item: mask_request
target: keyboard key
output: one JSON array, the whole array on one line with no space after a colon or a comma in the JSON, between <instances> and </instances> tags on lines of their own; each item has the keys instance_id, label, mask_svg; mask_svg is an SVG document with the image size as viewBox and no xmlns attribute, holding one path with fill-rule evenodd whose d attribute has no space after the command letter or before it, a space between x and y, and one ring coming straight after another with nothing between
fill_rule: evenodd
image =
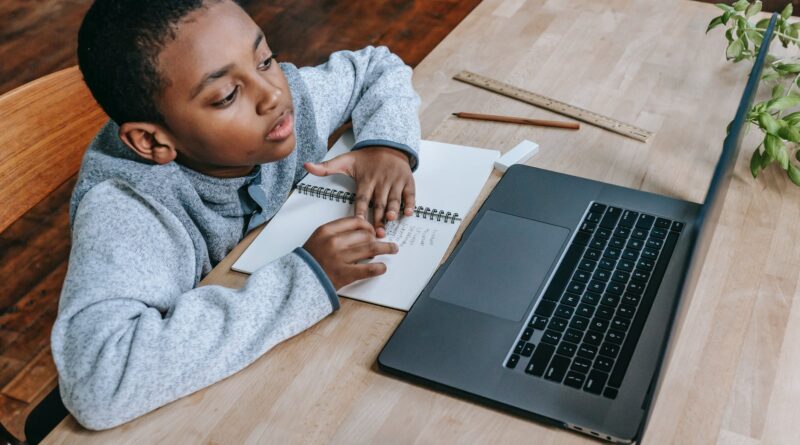
<instances>
[{"instance_id":1,"label":"keyboard key","mask_svg":"<svg viewBox=\"0 0 800 445\"><path fill-rule=\"evenodd\" d=\"M569 366L571 361L567 358L559 355L555 355L552 360L549 367L545 372L544 377L549 380L560 383Z\"/></svg>"},{"instance_id":2,"label":"keyboard key","mask_svg":"<svg viewBox=\"0 0 800 445\"><path fill-rule=\"evenodd\" d=\"M611 399L615 399L617 397L618 393L618 389L617 389L610 387L606 387L604 391L603 392L603 396Z\"/></svg>"},{"instance_id":3,"label":"keyboard key","mask_svg":"<svg viewBox=\"0 0 800 445\"><path fill-rule=\"evenodd\" d=\"M521 335L521 340L526 341L528 341L531 337L533 333L533 330L529 328L526 328L523 332L522 337Z\"/></svg>"},{"instance_id":4,"label":"keyboard key","mask_svg":"<svg viewBox=\"0 0 800 445\"><path fill-rule=\"evenodd\" d=\"M623 271L617 271L612 275L611 279L614 281L622 283L627 283L627 282L630 278L630 273Z\"/></svg>"},{"instance_id":5,"label":"keyboard key","mask_svg":"<svg viewBox=\"0 0 800 445\"><path fill-rule=\"evenodd\" d=\"M606 258L604 257L599 260L598 267L605 270L612 271L613 271L616 265L616 261L612 259Z\"/></svg>"},{"instance_id":6,"label":"keyboard key","mask_svg":"<svg viewBox=\"0 0 800 445\"><path fill-rule=\"evenodd\" d=\"M512 354L509 358L506 364L507 367L512 369L516 367L516 366L519 361L519 355L515 354Z\"/></svg>"},{"instance_id":7,"label":"keyboard key","mask_svg":"<svg viewBox=\"0 0 800 445\"><path fill-rule=\"evenodd\" d=\"M611 307L614 308L619 304L621 298L619 295L606 293L601 300L601 305L606 305Z\"/></svg>"},{"instance_id":8,"label":"keyboard key","mask_svg":"<svg viewBox=\"0 0 800 445\"><path fill-rule=\"evenodd\" d=\"M573 244L582 245L580 246L585 246L588 244L591 237L591 234L584 232L578 231L575 235L573 242Z\"/></svg>"},{"instance_id":9,"label":"keyboard key","mask_svg":"<svg viewBox=\"0 0 800 445\"><path fill-rule=\"evenodd\" d=\"M580 260L578 267L579 269L590 273L593 272L597 264L597 262L587 259L583 258L585 259Z\"/></svg>"},{"instance_id":10,"label":"keyboard key","mask_svg":"<svg viewBox=\"0 0 800 445\"><path fill-rule=\"evenodd\" d=\"M579 316L575 316L571 321L569 326L575 329L583 332L588 328L589 324L589 319Z\"/></svg>"},{"instance_id":11,"label":"keyboard key","mask_svg":"<svg viewBox=\"0 0 800 445\"><path fill-rule=\"evenodd\" d=\"M551 329L558 332L562 332L566 329L568 322L568 320L561 318L557 317L553 317L547 329Z\"/></svg>"},{"instance_id":12,"label":"keyboard key","mask_svg":"<svg viewBox=\"0 0 800 445\"><path fill-rule=\"evenodd\" d=\"M646 214L641 214L637 222L636 227L643 229L648 230L652 227L655 220L654 216Z\"/></svg>"},{"instance_id":13,"label":"keyboard key","mask_svg":"<svg viewBox=\"0 0 800 445\"><path fill-rule=\"evenodd\" d=\"M527 343L523 349L521 355L527 357L531 356L534 350L534 344L531 343Z\"/></svg>"},{"instance_id":14,"label":"keyboard key","mask_svg":"<svg viewBox=\"0 0 800 445\"><path fill-rule=\"evenodd\" d=\"M598 250L589 248L587 248L585 253L584 254L584 258L587 259L591 260L596 261L602 256L602 252Z\"/></svg>"},{"instance_id":15,"label":"keyboard key","mask_svg":"<svg viewBox=\"0 0 800 445\"><path fill-rule=\"evenodd\" d=\"M594 363L594 368L601 371L606 372L611 372L613 366L614 360L607 357L602 356L598 356Z\"/></svg>"},{"instance_id":16,"label":"keyboard key","mask_svg":"<svg viewBox=\"0 0 800 445\"><path fill-rule=\"evenodd\" d=\"M602 332L605 332L609 325L609 321L601 319L595 318L593 318L590 323L589 328L595 330Z\"/></svg>"},{"instance_id":17,"label":"keyboard key","mask_svg":"<svg viewBox=\"0 0 800 445\"><path fill-rule=\"evenodd\" d=\"M633 270L636 263L630 260L622 259L617 266L617 269L629 272Z\"/></svg>"},{"instance_id":18,"label":"keyboard key","mask_svg":"<svg viewBox=\"0 0 800 445\"><path fill-rule=\"evenodd\" d=\"M523 350L526 344L526 342L524 341L519 341L516 346L514 350L514 354L521 354L522 350Z\"/></svg>"},{"instance_id":19,"label":"keyboard key","mask_svg":"<svg viewBox=\"0 0 800 445\"><path fill-rule=\"evenodd\" d=\"M667 230L665 229L655 228L651 230L650 234L651 236L656 238L663 239L667 236Z\"/></svg>"},{"instance_id":20,"label":"keyboard key","mask_svg":"<svg viewBox=\"0 0 800 445\"><path fill-rule=\"evenodd\" d=\"M563 339L567 341L578 344L582 339L583 335L582 331L577 330L572 328L568 328L565 333Z\"/></svg>"},{"instance_id":21,"label":"keyboard key","mask_svg":"<svg viewBox=\"0 0 800 445\"><path fill-rule=\"evenodd\" d=\"M567 292L565 292L565 293L561 300L561 303L570 306L574 307L575 306L580 302L580 297L577 295Z\"/></svg>"},{"instance_id":22,"label":"keyboard key","mask_svg":"<svg viewBox=\"0 0 800 445\"><path fill-rule=\"evenodd\" d=\"M557 354L559 354L571 358L575 353L577 349L577 345L565 341L560 344L557 349Z\"/></svg>"},{"instance_id":23,"label":"keyboard key","mask_svg":"<svg viewBox=\"0 0 800 445\"><path fill-rule=\"evenodd\" d=\"M578 269L573 275L572 280L575 281L583 283L587 283L589 281L591 274L585 271Z\"/></svg>"},{"instance_id":24,"label":"keyboard key","mask_svg":"<svg viewBox=\"0 0 800 445\"><path fill-rule=\"evenodd\" d=\"M626 239L630 236L630 229L626 227L619 226L614 232L614 236Z\"/></svg>"},{"instance_id":25,"label":"keyboard key","mask_svg":"<svg viewBox=\"0 0 800 445\"><path fill-rule=\"evenodd\" d=\"M599 203L594 203L593 202L590 208L590 212L598 213L600 214L604 213L607 207L606 205Z\"/></svg>"},{"instance_id":26,"label":"keyboard key","mask_svg":"<svg viewBox=\"0 0 800 445\"><path fill-rule=\"evenodd\" d=\"M601 294L600 294L593 292L585 292L582 298L581 302L584 303L594 306L596 306L599 302L601 298Z\"/></svg>"},{"instance_id":27,"label":"keyboard key","mask_svg":"<svg viewBox=\"0 0 800 445\"><path fill-rule=\"evenodd\" d=\"M647 240L646 246L649 248L656 250L660 250L663 244L663 240L656 238L652 237Z\"/></svg>"},{"instance_id":28,"label":"keyboard key","mask_svg":"<svg viewBox=\"0 0 800 445\"><path fill-rule=\"evenodd\" d=\"M612 320L614 313L614 308L602 304L599 305L595 314L596 317L607 320Z\"/></svg>"},{"instance_id":29,"label":"keyboard key","mask_svg":"<svg viewBox=\"0 0 800 445\"><path fill-rule=\"evenodd\" d=\"M574 311L574 308L563 304L558 306L555 312L556 316L568 319L571 318Z\"/></svg>"},{"instance_id":30,"label":"keyboard key","mask_svg":"<svg viewBox=\"0 0 800 445\"><path fill-rule=\"evenodd\" d=\"M646 247L642 252L641 254L642 258L653 260L655 260L658 256L658 251Z\"/></svg>"},{"instance_id":31,"label":"keyboard key","mask_svg":"<svg viewBox=\"0 0 800 445\"><path fill-rule=\"evenodd\" d=\"M614 207L613 206L608 208L600 224L601 227L612 229L616 226L617 222L620 218L622 211L620 208Z\"/></svg>"},{"instance_id":32,"label":"keyboard key","mask_svg":"<svg viewBox=\"0 0 800 445\"><path fill-rule=\"evenodd\" d=\"M610 357L615 358L618 354L620 349L619 345L607 342L605 342L600 346L599 353Z\"/></svg>"},{"instance_id":33,"label":"keyboard key","mask_svg":"<svg viewBox=\"0 0 800 445\"><path fill-rule=\"evenodd\" d=\"M631 238L628 242L627 244L627 248L629 249L638 251L641 250L644 245L644 244L643 240L635 238Z\"/></svg>"},{"instance_id":34,"label":"keyboard key","mask_svg":"<svg viewBox=\"0 0 800 445\"><path fill-rule=\"evenodd\" d=\"M603 333L592 330L589 330L585 335L584 340L585 344L589 345L598 346L601 344L604 336Z\"/></svg>"},{"instance_id":35,"label":"keyboard key","mask_svg":"<svg viewBox=\"0 0 800 445\"><path fill-rule=\"evenodd\" d=\"M628 305L623 304L622 303L617 310L617 315L618 315L623 318L630 319L634 316L636 308Z\"/></svg>"},{"instance_id":36,"label":"keyboard key","mask_svg":"<svg viewBox=\"0 0 800 445\"><path fill-rule=\"evenodd\" d=\"M602 293L605 289L605 283L600 281L593 280L589 282L587 289L590 291L598 293Z\"/></svg>"},{"instance_id":37,"label":"keyboard key","mask_svg":"<svg viewBox=\"0 0 800 445\"><path fill-rule=\"evenodd\" d=\"M623 318L619 317L615 317L611 322L611 327L622 331L627 331L630 325L630 320Z\"/></svg>"},{"instance_id":38,"label":"keyboard key","mask_svg":"<svg viewBox=\"0 0 800 445\"><path fill-rule=\"evenodd\" d=\"M584 390L590 393L597 394L597 395L601 394L603 388L608 378L608 374L598 370L592 370L589 374L585 385Z\"/></svg>"},{"instance_id":39,"label":"keyboard key","mask_svg":"<svg viewBox=\"0 0 800 445\"><path fill-rule=\"evenodd\" d=\"M641 298L641 296L634 294L629 293L625 293L622 298L622 303L627 304L633 306L637 306Z\"/></svg>"},{"instance_id":40,"label":"keyboard key","mask_svg":"<svg viewBox=\"0 0 800 445\"><path fill-rule=\"evenodd\" d=\"M552 330L548 329L543 335L541 341L547 343L554 345L558 344L561 338L562 333Z\"/></svg>"},{"instance_id":41,"label":"keyboard key","mask_svg":"<svg viewBox=\"0 0 800 445\"><path fill-rule=\"evenodd\" d=\"M588 373L591 368L592 360L580 357L576 357L573 361L570 369L584 374Z\"/></svg>"},{"instance_id":42,"label":"keyboard key","mask_svg":"<svg viewBox=\"0 0 800 445\"><path fill-rule=\"evenodd\" d=\"M564 379L564 384L573 388L580 389L583 385L585 379L585 375L573 371L569 371Z\"/></svg>"},{"instance_id":43,"label":"keyboard key","mask_svg":"<svg viewBox=\"0 0 800 445\"><path fill-rule=\"evenodd\" d=\"M607 242L606 240L601 238L595 237L590 241L589 246L589 247L594 249L603 250L605 247Z\"/></svg>"},{"instance_id":44,"label":"keyboard key","mask_svg":"<svg viewBox=\"0 0 800 445\"><path fill-rule=\"evenodd\" d=\"M586 283L578 282L580 281L576 281L572 280L574 281L570 281L566 289L568 291L572 293L578 294L582 294L586 287Z\"/></svg>"},{"instance_id":45,"label":"keyboard key","mask_svg":"<svg viewBox=\"0 0 800 445\"><path fill-rule=\"evenodd\" d=\"M638 294L642 294L644 290L644 285L641 283L636 281L632 281L628 284L627 289L627 291L633 293Z\"/></svg>"},{"instance_id":46,"label":"keyboard key","mask_svg":"<svg viewBox=\"0 0 800 445\"><path fill-rule=\"evenodd\" d=\"M542 376L555 350L555 346L543 343L537 346L529 363L524 372L538 376Z\"/></svg>"},{"instance_id":47,"label":"keyboard key","mask_svg":"<svg viewBox=\"0 0 800 445\"><path fill-rule=\"evenodd\" d=\"M594 307L590 305L583 303L581 303L576 309L575 313L578 315L588 318L592 318L591 317L594 313Z\"/></svg>"},{"instance_id":48,"label":"keyboard key","mask_svg":"<svg viewBox=\"0 0 800 445\"><path fill-rule=\"evenodd\" d=\"M604 282L610 281L609 280L611 276L611 272L607 270L601 269L599 269L595 271L596 272L592 275L592 279Z\"/></svg>"},{"instance_id":49,"label":"keyboard key","mask_svg":"<svg viewBox=\"0 0 800 445\"><path fill-rule=\"evenodd\" d=\"M634 225L639 215L638 213L630 210L625 210L619 222L619 226L627 228L632 228Z\"/></svg>"},{"instance_id":50,"label":"keyboard key","mask_svg":"<svg viewBox=\"0 0 800 445\"><path fill-rule=\"evenodd\" d=\"M528 326L534 328L532 329L540 330L544 330L547 325L548 319L544 317L536 316L534 318Z\"/></svg>"},{"instance_id":51,"label":"keyboard key","mask_svg":"<svg viewBox=\"0 0 800 445\"><path fill-rule=\"evenodd\" d=\"M644 240L647 238L648 232L647 230L639 228L636 228L632 230L631 237L637 239Z\"/></svg>"},{"instance_id":52,"label":"keyboard key","mask_svg":"<svg viewBox=\"0 0 800 445\"><path fill-rule=\"evenodd\" d=\"M583 344L579 346L577 353L578 357L581 357L587 359L593 359L597 353L597 347L592 345L587 344Z\"/></svg>"},{"instance_id":53,"label":"keyboard key","mask_svg":"<svg viewBox=\"0 0 800 445\"><path fill-rule=\"evenodd\" d=\"M610 241L609 242L609 246L614 248L621 249L625 247L626 243L627 242L623 239L615 237L612 237Z\"/></svg>"},{"instance_id":54,"label":"keyboard key","mask_svg":"<svg viewBox=\"0 0 800 445\"><path fill-rule=\"evenodd\" d=\"M617 329L610 329L608 333L606 335L606 340L612 343L617 344L621 344L624 338L625 334L624 332L616 330Z\"/></svg>"},{"instance_id":55,"label":"keyboard key","mask_svg":"<svg viewBox=\"0 0 800 445\"><path fill-rule=\"evenodd\" d=\"M611 237L611 230L606 228L597 228L596 232L596 236L602 238L607 239Z\"/></svg>"},{"instance_id":56,"label":"keyboard key","mask_svg":"<svg viewBox=\"0 0 800 445\"><path fill-rule=\"evenodd\" d=\"M678 232L680 232L683 230L684 224L684 223L676 221L675 220L672 224L671 230Z\"/></svg>"},{"instance_id":57,"label":"keyboard key","mask_svg":"<svg viewBox=\"0 0 800 445\"><path fill-rule=\"evenodd\" d=\"M640 269L647 271L652 271L654 267L655 263L651 259L643 258L639 260L639 261L636 265L637 268Z\"/></svg>"},{"instance_id":58,"label":"keyboard key","mask_svg":"<svg viewBox=\"0 0 800 445\"><path fill-rule=\"evenodd\" d=\"M620 249L612 248L607 248L602 256L612 259L616 260L620 258L621 253Z\"/></svg>"},{"instance_id":59,"label":"keyboard key","mask_svg":"<svg viewBox=\"0 0 800 445\"><path fill-rule=\"evenodd\" d=\"M590 234L594 233L594 232L596 228L596 224L591 222L586 221L585 220L579 228L579 231L582 232Z\"/></svg>"},{"instance_id":60,"label":"keyboard key","mask_svg":"<svg viewBox=\"0 0 800 445\"><path fill-rule=\"evenodd\" d=\"M655 223L655 227L657 228L666 229L670 228L671 224L671 221L667 219L660 217L656 219Z\"/></svg>"},{"instance_id":61,"label":"keyboard key","mask_svg":"<svg viewBox=\"0 0 800 445\"><path fill-rule=\"evenodd\" d=\"M612 293L617 295L621 295L624 291L626 287L624 283L616 282L610 282L606 288L606 293Z\"/></svg>"},{"instance_id":62,"label":"keyboard key","mask_svg":"<svg viewBox=\"0 0 800 445\"><path fill-rule=\"evenodd\" d=\"M534 314L542 317L550 317L555 309L556 305L554 302L542 300L540 301Z\"/></svg>"},{"instance_id":63,"label":"keyboard key","mask_svg":"<svg viewBox=\"0 0 800 445\"><path fill-rule=\"evenodd\" d=\"M651 273L647 271L642 269L635 269L632 275L632 279L643 282L646 282L649 278L650 274Z\"/></svg>"},{"instance_id":64,"label":"keyboard key","mask_svg":"<svg viewBox=\"0 0 800 445\"><path fill-rule=\"evenodd\" d=\"M625 249L623 252L622 257L624 259L634 261L639 258L639 252L636 250L629 249Z\"/></svg>"},{"instance_id":65,"label":"keyboard key","mask_svg":"<svg viewBox=\"0 0 800 445\"><path fill-rule=\"evenodd\" d=\"M597 223L601 221L602 215L597 213L591 212L587 215L586 221L592 222L593 223Z\"/></svg>"}]
</instances>

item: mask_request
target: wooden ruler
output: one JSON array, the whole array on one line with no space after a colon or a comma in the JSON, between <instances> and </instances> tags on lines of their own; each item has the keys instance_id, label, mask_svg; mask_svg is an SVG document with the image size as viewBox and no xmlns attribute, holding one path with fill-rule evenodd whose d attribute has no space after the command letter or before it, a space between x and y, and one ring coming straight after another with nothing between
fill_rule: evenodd
<instances>
[{"instance_id":1,"label":"wooden ruler","mask_svg":"<svg viewBox=\"0 0 800 445\"><path fill-rule=\"evenodd\" d=\"M590 111L531 92L466 70L454 75L454 79L524 102L591 124L646 143L653 136L652 132L637 127L594 112Z\"/></svg>"}]
</instances>

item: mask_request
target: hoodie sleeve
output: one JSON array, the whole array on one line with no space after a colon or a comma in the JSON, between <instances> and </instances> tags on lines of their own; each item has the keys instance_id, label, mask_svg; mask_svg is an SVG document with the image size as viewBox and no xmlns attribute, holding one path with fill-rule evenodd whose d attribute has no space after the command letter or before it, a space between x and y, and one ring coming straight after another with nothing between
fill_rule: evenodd
<instances>
[{"instance_id":1,"label":"hoodie sleeve","mask_svg":"<svg viewBox=\"0 0 800 445\"><path fill-rule=\"evenodd\" d=\"M327 63L314 67L304 67L299 70L311 97L317 122L317 132L323 140L348 120L352 119L356 142L352 150L374 145L388 146L405 152L409 156L412 170L417 168L420 133L418 110L420 101L412 85L412 70L396 55L383 46L377 47L370 46L358 51L340 51L332 54Z\"/></svg>"},{"instance_id":2,"label":"hoodie sleeve","mask_svg":"<svg viewBox=\"0 0 800 445\"><path fill-rule=\"evenodd\" d=\"M338 299L332 285L313 258L305 250L299 249L265 266L250 276L243 288L237 290L214 285L195 287L194 245L180 222L161 205L122 183L109 181L96 186L85 196L76 212L69 266L59 305L59 313L52 332L52 351L59 374L60 390L65 405L80 423L90 429L104 429L114 427L218 381L242 369L278 343L301 332L338 308Z\"/></svg>"}]
</instances>

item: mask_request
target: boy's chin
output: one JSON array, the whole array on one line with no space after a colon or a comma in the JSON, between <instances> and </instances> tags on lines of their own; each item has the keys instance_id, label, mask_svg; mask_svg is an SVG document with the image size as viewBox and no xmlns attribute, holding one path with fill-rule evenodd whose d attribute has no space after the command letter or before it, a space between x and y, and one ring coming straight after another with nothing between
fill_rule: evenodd
<instances>
[{"instance_id":1,"label":"boy's chin","mask_svg":"<svg viewBox=\"0 0 800 445\"><path fill-rule=\"evenodd\" d=\"M260 163L265 163L278 161L283 159L290 155L296 146L296 139L294 133L291 136L284 140L277 143L273 142L268 142L267 145L268 146L266 155Z\"/></svg>"}]
</instances>

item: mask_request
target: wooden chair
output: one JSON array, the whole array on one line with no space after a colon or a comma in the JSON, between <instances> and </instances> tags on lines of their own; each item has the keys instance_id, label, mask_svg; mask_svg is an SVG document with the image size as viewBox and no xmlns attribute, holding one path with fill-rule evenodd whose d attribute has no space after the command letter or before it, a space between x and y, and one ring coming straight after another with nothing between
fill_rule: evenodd
<instances>
[{"instance_id":1,"label":"wooden chair","mask_svg":"<svg viewBox=\"0 0 800 445\"><path fill-rule=\"evenodd\" d=\"M96 103L84 83L78 67L74 66L40 78L0 96L0 204L0 234L32 208L78 172L84 151L91 140L108 118ZM0 445L7 443L16 444L21 441L12 435L0 423Z\"/></svg>"}]
</instances>

